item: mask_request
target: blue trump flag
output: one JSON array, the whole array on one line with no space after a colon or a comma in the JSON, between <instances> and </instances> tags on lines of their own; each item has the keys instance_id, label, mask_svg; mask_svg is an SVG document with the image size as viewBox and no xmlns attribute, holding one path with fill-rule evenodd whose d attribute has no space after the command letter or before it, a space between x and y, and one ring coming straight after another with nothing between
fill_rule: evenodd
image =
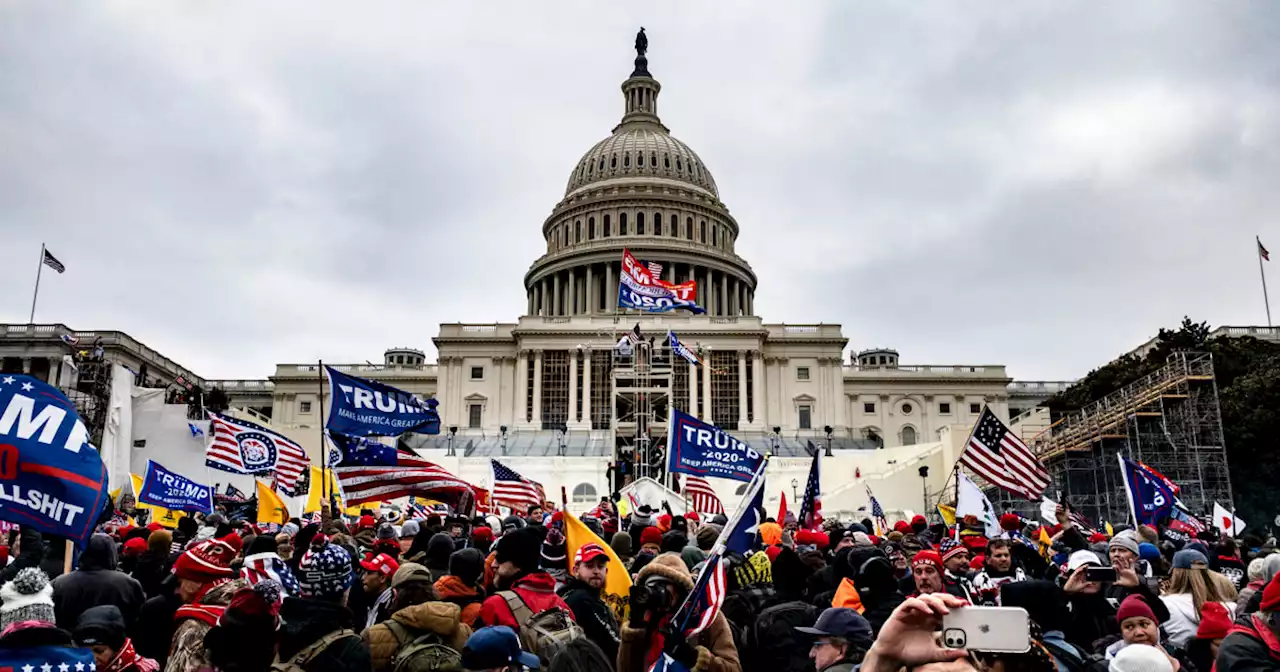
<instances>
[{"instance_id":1,"label":"blue trump flag","mask_svg":"<svg viewBox=\"0 0 1280 672\"><path fill-rule=\"evenodd\" d=\"M88 431L70 401L56 388L29 376L14 374L0 374L0 520L29 526L43 533L64 536L81 545L87 540L108 498L106 469L97 450L89 441Z\"/></svg>"},{"instance_id":2,"label":"blue trump flag","mask_svg":"<svg viewBox=\"0 0 1280 672\"><path fill-rule=\"evenodd\" d=\"M80 672L94 670L94 656L91 648L81 648L50 646L33 646L0 649L0 670L20 671L24 672L47 671L69 672L73 670Z\"/></svg>"},{"instance_id":3,"label":"blue trump flag","mask_svg":"<svg viewBox=\"0 0 1280 672\"><path fill-rule=\"evenodd\" d=\"M435 399L422 400L407 392L382 383L349 375L326 365L331 394L330 414L326 423L326 429L350 436L397 436L410 431L425 434L440 434L440 418L436 410L438 403Z\"/></svg>"},{"instance_id":4,"label":"blue trump flag","mask_svg":"<svg viewBox=\"0 0 1280 672\"><path fill-rule=\"evenodd\" d=\"M1164 480L1156 476L1146 469L1117 453L1123 480L1130 504L1138 525L1155 525L1171 515L1174 506L1175 496Z\"/></svg>"},{"instance_id":5,"label":"blue trump flag","mask_svg":"<svg viewBox=\"0 0 1280 672\"><path fill-rule=\"evenodd\" d=\"M173 472L149 459L143 479L143 483L137 498L139 503L153 505L172 510L196 512L208 514L213 510L212 495L214 490L209 486L198 483Z\"/></svg>"},{"instance_id":6,"label":"blue trump flag","mask_svg":"<svg viewBox=\"0 0 1280 672\"><path fill-rule=\"evenodd\" d=\"M668 425L669 458L667 467L671 473L683 473L703 477L715 477L746 482L750 482L765 458L751 447L711 424L701 421L672 407Z\"/></svg>"}]
</instances>

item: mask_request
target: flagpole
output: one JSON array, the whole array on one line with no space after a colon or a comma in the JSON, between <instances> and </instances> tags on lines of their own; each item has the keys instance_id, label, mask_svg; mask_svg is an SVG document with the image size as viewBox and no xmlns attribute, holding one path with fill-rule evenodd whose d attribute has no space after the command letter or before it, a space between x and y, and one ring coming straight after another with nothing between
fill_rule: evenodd
<instances>
[{"instance_id":1,"label":"flagpole","mask_svg":"<svg viewBox=\"0 0 1280 672\"><path fill-rule=\"evenodd\" d=\"M34 324L34 318L42 269L44 264L45 248L45 244L41 243L41 250L37 270L37 277L36 279L30 316L29 320L29 324Z\"/></svg>"},{"instance_id":2,"label":"flagpole","mask_svg":"<svg viewBox=\"0 0 1280 672\"><path fill-rule=\"evenodd\" d=\"M318 400L320 420L320 431L322 496L325 500L330 502L331 508L331 515L335 515L332 498L333 493L329 489L329 478L327 473L329 458L329 448L325 438L325 414L323 397L324 393L324 366L322 359L318 361Z\"/></svg>"},{"instance_id":3,"label":"flagpole","mask_svg":"<svg viewBox=\"0 0 1280 672\"><path fill-rule=\"evenodd\" d=\"M1269 307L1269 301L1263 263L1262 246L1260 242L1260 238L1256 237L1256 251L1258 259L1261 281L1264 297L1264 304L1266 308L1267 321L1268 327L1272 327L1272 322Z\"/></svg>"}]
</instances>

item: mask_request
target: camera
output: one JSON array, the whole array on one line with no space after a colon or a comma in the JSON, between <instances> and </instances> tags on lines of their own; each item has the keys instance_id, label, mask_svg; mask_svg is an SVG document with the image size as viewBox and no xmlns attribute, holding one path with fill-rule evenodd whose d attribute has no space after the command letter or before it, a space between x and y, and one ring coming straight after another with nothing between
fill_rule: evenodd
<instances>
[{"instance_id":1,"label":"camera","mask_svg":"<svg viewBox=\"0 0 1280 672\"><path fill-rule=\"evenodd\" d=\"M675 606L671 594L663 583L643 583L638 585L633 585L630 590L630 603L632 612L647 611L661 614L670 610Z\"/></svg>"}]
</instances>

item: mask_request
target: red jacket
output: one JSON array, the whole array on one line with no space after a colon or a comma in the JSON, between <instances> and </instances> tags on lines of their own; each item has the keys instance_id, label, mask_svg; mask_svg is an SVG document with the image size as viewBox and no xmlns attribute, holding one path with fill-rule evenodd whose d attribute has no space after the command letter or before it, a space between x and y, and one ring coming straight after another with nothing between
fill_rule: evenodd
<instances>
[{"instance_id":1,"label":"red jacket","mask_svg":"<svg viewBox=\"0 0 1280 672\"><path fill-rule=\"evenodd\" d=\"M511 589L523 600L534 615L556 607L563 609L572 616L572 612L562 598L555 593L555 580L545 572L536 572L525 576L517 580ZM510 627L518 632L520 628L502 594L495 593L484 601L480 613L479 620L483 626L504 625Z\"/></svg>"}]
</instances>

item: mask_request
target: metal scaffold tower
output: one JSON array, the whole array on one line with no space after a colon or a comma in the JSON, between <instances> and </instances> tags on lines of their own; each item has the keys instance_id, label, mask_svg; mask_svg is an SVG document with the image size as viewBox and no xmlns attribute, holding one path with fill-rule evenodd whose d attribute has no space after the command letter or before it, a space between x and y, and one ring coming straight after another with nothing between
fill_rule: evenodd
<instances>
[{"instance_id":1,"label":"metal scaffold tower","mask_svg":"<svg viewBox=\"0 0 1280 672\"><path fill-rule=\"evenodd\" d=\"M1121 522L1131 518L1116 454L1147 464L1183 488L1179 499L1196 515L1208 514L1214 501L1232 502L1217 388L1210 353L1182 352L1171 355L1165 366L1143 378L1055 422L1030 443L1055 480L1050 489L1062 493L1075 508L1096 524L1100 521Z\"/></svg>"},{"instance_id":2,"label":"metal scaffold tower","mask_svg":"<svg viewBox=\"0 0 1280 672\"><path fill-rule=\"evenodd\" d=\"M629 354L617 346L612 350L611 383L611 403L614 410L613 425L617 453L622 455L634 450L637 477L650 477L661 480L664 474L666 431L669 418L674 375L671 353L669 348L652 340L642 340L632 345Z\"/></svg>"}]
</instances>

